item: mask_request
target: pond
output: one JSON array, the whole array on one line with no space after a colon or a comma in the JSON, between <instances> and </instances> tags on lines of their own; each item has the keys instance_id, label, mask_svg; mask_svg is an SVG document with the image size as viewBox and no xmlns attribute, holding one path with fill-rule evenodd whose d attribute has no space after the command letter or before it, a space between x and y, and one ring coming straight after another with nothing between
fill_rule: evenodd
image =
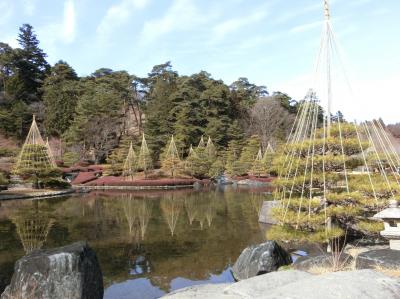
<instances>
[{"instance_id":1,"label":"pond","mask_svg":"<svg viewBox=\"0 0 400 299\"><path fill-rule=\"evenodd\" d=\"M263 200L269 197L267 188L252 189L229 186L225 188L195 190L191 189L167 191L136 191L128 192L106 191L93 191L87 194L51 199L0 202L0 293L8 283L13 273L14 262L26 253L39 248L49 248L61 246L80 240L87 240L92 248L96 251L103 273L106 299L157 298L173 290L196 284L229 282L233 281L230 269L242 250L249 245L265 241L265 229L258 221L258 216Z\"/></svg>"}]
</instances>

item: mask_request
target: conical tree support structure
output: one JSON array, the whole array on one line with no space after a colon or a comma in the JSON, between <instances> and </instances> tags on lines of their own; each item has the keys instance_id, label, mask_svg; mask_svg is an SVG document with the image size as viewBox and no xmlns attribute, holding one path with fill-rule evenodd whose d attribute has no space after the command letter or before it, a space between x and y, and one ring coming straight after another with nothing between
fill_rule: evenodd
<instances>
[{"instance_id":1,"label":"conical tree support structure","mask_svg":"<svg viewBox=\"0 0 400 299\"><path fill-rule=\"evenodd\" d=\"M209 137L206 145L206 152L209 158L211 159L215 159L217 154L215 146L213 142L212 141L211 137Z\"/></svg>"},{"instance_id":2,"label":"conical tree support structure","mask_svg":"<svg viewBox=\"0 0 400 299\"><path fill-rule=\"evenodd\" d=\"M251 171L253 175L259 176L266 171L265 170L265 169L263 161L263 157L261 149L260 148L255 159L253 163Z\"/></svg>"},{"instance_id":3,"label":"conical tree support structure","mask_svg":"<svg viewBox=\"0 0 400 299\"><path fill-rule=\"evenodd\" d=\"M169 172L172 177L174 177L181 168L181 160L180 160L178 151L174 140L174 136L172 136L169 143L168 144L166 151L162 160L162 169L167 172Z\"/></svg>"},{"instance_id":4,"label":"conical tree support structure","mask_svg":"<svg viewBox=\"0 0 400 299\"><path fill-rule=\"evenodd\" d=\"M123 176L129 179L133 179L136 173L137 169L138 160L135 152L133 148L132 142L131 141L127 156L124 163L123 168L122 176Z\"/></svg>"},{"instance_id":5,"label":"conical tree support structure","mask_svg":"<svg viewBox=\"0 0 400 299\"><path fill-rule=\"evenodd\" d=\"M43 140L42 138L35 119L35 116L33 116L32 124L29 131L14 168L14 173L18 175L31 174L35 174L41 171L48 171L56 168L56 164L49 147Z\"/></svg>"},{"instance_id":6,"label":"conical tree support structure","mask_svg":"<svg viewBox=\"0 0 400 299\"><path fill-rule=\"evenodd\" d=\"M361 235L375 233L381 230L382 224L369 219L371 216L386 205L389 199L396 199L400 193L399 176L398 172L400 159L388 137L381 122L376 121L359 124L344 122L341 118L331 119L330 108L332 101L330 70L330 55L335 43L331 26L328 2L324 1L326 24L322 41L321 51L325 48L327 58L317 63L319 65L326 62L327 80L328 113L324 114L314 92L310 91L299 108L293 128L288 139L284 152L276 159L280 162L277 170L279 177L276 181L275 199L280 201L279 207L274 213L281 225L268 232L270 238L291 239L303 239L313 241L328 241L347 234Z\"/></svg>"},{"instance_id":7,"label":"conical tree support structure","mask_svg":"<svg viewBox=\"0 0 400 299\"><path fill-rule=\"evenodd\" d=\"M270 143L268 143L267 147L263 155L262 160L263 164L265 168L266 172L270 172L272 167L273 161L274 155L275 157L275 152Z\"/></svg>"},{"instance_id":8,"label":"conical tree support structure","mask_svg":"<svg viewBox=\"0 0 400 299\"><path fill-rule=\"evenodd\" d=\"M205 148L206 145L205 144L203 136L201 136L201 138L197 147L198 148Z\"/></svg>"},{"instance_id":9,"label":"conical tree support structure","mask_svg":"<svg viewBox=\"0 0 400 299\"><path fill-rule=\"evenodd\" d=\"M152 169L153 169L153 167L152 158L146 142L145 135L143 134L141 147L140 150L138 158L138 168L144 171L146 177L148 171Z\"/></svg>"}]
</instances>

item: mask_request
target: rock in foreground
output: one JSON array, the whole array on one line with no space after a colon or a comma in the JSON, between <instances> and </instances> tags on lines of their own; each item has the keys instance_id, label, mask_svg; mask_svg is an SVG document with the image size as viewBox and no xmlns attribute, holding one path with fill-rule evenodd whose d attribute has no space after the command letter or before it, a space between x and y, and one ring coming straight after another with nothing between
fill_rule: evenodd
<instances>
[{"instance_id":1,"label":"rock in foreground","mask_svg":"<svg viewBox=\"0 0 400 299\"><path fill-rule=\"evenodd\" d=\"M250 246L243 250L239 257L232 268L233 277L237 280L241 280L249 278L258 275L275 271L282 266L291 264L292 260L290 254L288 253L280 246L274 241L267 241L267 242L257 245Z\"/></svg>"},{"instance_id":2,"label":"rock in foreground","mask_svg":"<svg viewBox=\"0 0 400 299\"><path fill-rule=\"evenodd\" d=\"M386 249L380 249L376 250L373 250L361 253L357 256L356 261L356 269L373 269L377 268L390 269L396 269L400 270L400 251L396 250ZM400 293L399 296L400 298Z\"/></svg>"},{"instance_id":3,"label":"rock in foreground","mask_svg":"<svg viewBox=\"0 0 400 299\"><path fill-rule=\"evenodd\" d=\"M400 280L388 277L383 274L370 270L360 270L348 272L336 272L323 275L314 275L304 272L293 270L275 272L255 277L228 285L204 285L191 287L179 290L164 297L174 299L243 299L247 298L262 299L275 299L282 298L301 299L305 298L310 299L335 299L339 298L386 299L398 299L400 292Z\"/></svg>"},{"instance_id":4,"label":"rock in foreground","mask_svg":"<svg viewBox=\"0 0 400 299\"><path fill-rule=\"evenodd\" d=\"M1 299L18 298L69 299L94 299L103 298L103 283L101 270L95 252L84 242L78 242L64 247L48 250L35 251L17 261L15 265L15 271L10 284L1 296Z\"/></svg>"}]
</instances>

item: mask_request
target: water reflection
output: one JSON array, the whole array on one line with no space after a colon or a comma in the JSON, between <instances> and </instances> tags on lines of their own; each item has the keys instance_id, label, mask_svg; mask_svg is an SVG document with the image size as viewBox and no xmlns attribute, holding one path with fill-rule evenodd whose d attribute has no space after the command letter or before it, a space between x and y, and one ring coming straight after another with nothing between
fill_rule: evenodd
<instances>
[{"instance_id":1,"label":"water reflection","mask_svg":"<svg viewBox=\"0 0 400 299\"><path fill-rule=\"evenodd\" d=\"M250 198L251 202L253 208L257 214L258 218L260 215L261 210L263 203L263 202L266 198L265 194L263 193L251 193L251 194Z\"/></svg>"},{"instance_id":2,"label":"water reflection","mask_svg":"<svg viewBox=\"0 0 400 299\"><path fill-rule=\"evenodd\" d=\"M256 190L243 190L229 188L222 190L196 190L117 192L93 192L79 196L39 201L36 209L33 202L9 202L0 206L0 227L13 227L14 229L0 230L0 278L2 273L9 275L13 262L23 254L19 248L23 247L27 252L42 247L57 247L80 240L87 240L97 253L102 268L106 290L105 298L153 298L178 287L177 281L184 281L187 285L208 282L222 282L232 280L229 269L243 249L250 244L264 241L265 235L258 223L258 216L260 205L265 196ZM129 292L122 296L123 288L131 289L132 285L147 292ZM17 253L10 257L10 250ZM2 263L6 259L7 264Z\"/></svg>"},{"instance_id":3,"label":"water reflection","mask_svg":"<svg viewBox=\"0 0 400 299\"><path fill-rule=\"evenodd\" d=\"M179 217L181 211L183 206L183 203L182 198L178 198L176 197L172 194L163 197L160 204L162 212L166 222L167 222L171 235L172 236L174 236L174 234Z\"/></svg>"},{"instance_id":4,"label":"water reflection","mask_svg":"<svg viewBox=\"0 0 400 299\"><path fill-rule=\"evenodd\" d=\"M142 240L144 240L149 221L151 217L152 209L152 202L141 199L135 199L131 193L127 195L123 195L121 200L123 209L128 225L129 233L129 237L131 241L138 243Z\"/></svg>"},{"instance_id":5,"label":"water reflection","mask_svg":"<svg viewBox=\"0 0 400 299\"><path fill-rule=\"evenodd\" d=\"M19 238L23 246L25 253L28 254L35 250L41 249L43 245L46 240L52 226L54 222L54 220L47 211L43 210L39 208L40 202L38 201L31 201L32 207L27 206L22 209L18 210L10 215L9 217L15 226Z\"/></svg>"}]
</instances>

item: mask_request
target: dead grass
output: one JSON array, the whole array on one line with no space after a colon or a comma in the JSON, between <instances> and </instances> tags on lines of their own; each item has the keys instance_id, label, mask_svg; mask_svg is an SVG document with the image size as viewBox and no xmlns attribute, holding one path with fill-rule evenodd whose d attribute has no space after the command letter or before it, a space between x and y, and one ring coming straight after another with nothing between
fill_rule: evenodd
<instances>
[{"instance_id":1,"label":"dead grass","mask_svg":"<svg viewBox=\"0 0 400 299\"><path fill-rule=\"evenodd\" d=\"M400 276L400 267L393 267L389 268L387 267L377 266L376 265L375 270L384 274L388 276L393 277L399 278Z\"/></svg>"}]
</instances>

